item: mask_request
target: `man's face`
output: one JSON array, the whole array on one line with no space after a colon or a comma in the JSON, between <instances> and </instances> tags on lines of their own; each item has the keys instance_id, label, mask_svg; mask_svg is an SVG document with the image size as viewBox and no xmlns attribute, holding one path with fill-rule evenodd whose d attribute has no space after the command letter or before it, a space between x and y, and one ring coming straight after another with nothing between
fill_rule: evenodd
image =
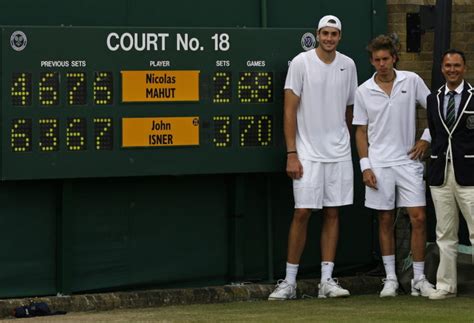
<instances>
[{"instance_id":1,"label":"man's face","mask_svg":"<svg viewBox=\"0 0 474 323\"><path fill-rule=\"evenodd\" d=\"M332 52L336 50L339 42L341 38L341 34L339 30L337 28L329 27L323 27L325 28L321 28L318 32L319 41L319 45L324 51L328 52Z\"/></svg>"},{"instance_id":2,"label":"man's face","mask_svg":"<svg viewBox=\"0 0 474 323\"><path fill-rule=\"evenodd\" d=\"M396 60L395 56L391 55L390 51L388 50L382 49L384 50L379 50L372 52L372 53L370 61L371 63L374 67L379 75L383 77L387 77L392 75L393 67L396 61Z\"/></svg>"},{"instance_id":3,"label":"man's face","mask_svg":"<svg viewBox=\"0 0 474 323\"><path fill-rule=\"evenodd\" d=\"M455 53L453 54L448 54L444 56L441 69L442 73L445 78L448 85L455 86L457 87L462 81L464 79L464 75L466 71L466 67L461 55Z\"/></svg>"}]
</instances>

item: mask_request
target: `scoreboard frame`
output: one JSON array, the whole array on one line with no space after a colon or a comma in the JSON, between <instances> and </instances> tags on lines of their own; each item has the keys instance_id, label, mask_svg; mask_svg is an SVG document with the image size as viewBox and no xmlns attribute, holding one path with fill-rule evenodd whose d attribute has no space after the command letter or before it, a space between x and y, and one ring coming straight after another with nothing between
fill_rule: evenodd
<instances>
[{"instance_id":1,"label":"scoreboard frame","mask_svg":"<svg viewBox=\"0 0 474 323\"><path fill-rule=\"evenodd\" d=\"M64 27L2 27L2 129L1 180L201 174L264 172L284 171L285 154L282 125L283 85L289 63L300 51L312 49L315 44L310 30L289 28L260 29L254 28L196 28Z\"/></svg>"}]
</instances>

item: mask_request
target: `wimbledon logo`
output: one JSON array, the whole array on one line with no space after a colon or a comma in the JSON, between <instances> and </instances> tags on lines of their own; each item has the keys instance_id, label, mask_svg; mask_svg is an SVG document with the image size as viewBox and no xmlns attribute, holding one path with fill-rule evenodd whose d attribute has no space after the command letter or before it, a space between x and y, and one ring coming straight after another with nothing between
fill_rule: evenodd
<instances>
[{"instance_id":1,"label":"wimbledon logo","mask_svg":"<svg viewBox=\"0 0 474 323\"><path fill-rule=\"evenodd\" d=\"M315 44L316 42L315 38L313 34L308 32L303 35L301 39L301 45L303 49L307 51L315 48Z\"/></svg>"},{"instance_id":2,"label":"wimbledon logo","mask_svg":"<svg viewBox=\"0 0 474 323\"><path fill-rule=\"evenodd\" d=\"M13 32L10 38L10 43L12 48L16 51L21 51L26 47L27 43L27 38L24 32L20 31L17 31Z\"/></svg>"}]
</instances>

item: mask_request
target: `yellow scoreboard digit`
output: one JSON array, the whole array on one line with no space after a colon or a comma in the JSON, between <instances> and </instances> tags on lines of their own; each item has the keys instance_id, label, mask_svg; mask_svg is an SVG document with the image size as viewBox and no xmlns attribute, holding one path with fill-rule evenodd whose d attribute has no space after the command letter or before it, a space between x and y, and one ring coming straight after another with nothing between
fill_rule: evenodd
<instances>
[{"instance_id":1,"label":"yellow scoreboard digit","mask_svg":"<svg viewBox=\"0 0 474 323\"><path fill-rule=\"evenodd\" d=\"M238 97L240 103L269 103L273 102L273 72L242 72L239 74L238 91Z\"/></svg>"},{"instance_id":2,"label":"yellow scoreboard digit","mask_svg":"<svg viewBox=\"0 0 474 323\"><path fill-rule=\"evenodd\" d=\"M215 146L220 148L227 147L231 146L231 116L213 116L214 128L214 133L213 142Z\"/></svg>"},{"instance_id":3,"label":"yellow scoreboard digit","mask_svg":"<svg viewBox=\"0 0 474 323\"><path fill-rule=\"evenodd\" d=\"M59 150L59 123L58 119L54 118L49 118L45 119L39 119L39 145L40 151L46 152L57 151Z\"/></svg>"},{"instance_id":4,"label":"yellow scoreboard digit","mask_svg":"<svg viewBox=\"0 0 474 323\"><path fill-rule=\"evenodd\" d=\"M220 72L215 72L212 80L213 82L213 95L212 97L213 103L230 103L232 98L232 73L227 71L218 71Z\"/></svg>"},{"instance_id":5,"label":"yellow scoreboard digit","mask_svg":"<svg viewBox=\"0 0 474 323\"><path fill-rule=\"evenodd\" d=\"M83 151L87 149L87 126L85 118L67 118L66 139L66 146L69 151Z\"/></svg>"},{"instance_id":6,"label":"yellow scoreboard digit","mask_svg":"<svg viewBox=\"0 0 474 323\"><path fill-rule=\"evenodd\" d=\"M12 74L11 83L11 102L13 106L31 106L32 100L32 94L31 90L32 86L32 79L31 81L32 74L24 72L16 72Z\"/></svg>"},{"instance_id":7,"label":"yellow scoreboard digit","mask_svg":"<svg viewBox=\"0 0 474 323\"><path fill-rule=\"evenodd\" d=\"M55 106L59 104L59 72L43 72L40 74L39 91L39 102L41 106Z\"/></svg>"},{"instance_id":8,"label":"yellow scoreboard digit","mask_svg":"<svg viewBox=\"0 0 474 323\"><path fill-rule=\"evenodd\" d=\"M114 137L113 128L113 118L94 118L94 123L95 145L95 150L112 150L113 148Z\"/></svg>"},{"instance_id":9,"label":"yellow scoreboard digit","mask_svg":"<svg viewBox=\"0 0 474 323\"><path fill-rule=\"evenodd\" d=\"M94 75L93 94L94 104L99 105L113 105L113 84L114 86L113 77L113 72L95 72Z\"/></svg>"},{"instance_id":10,"label":"yellow scoreboard digit","mask_svg":"<svg viewBox=\"0 0 474 323\"><path fill-rule=\"evenodd\" d=\"M72 106L75 105L87 105L87 90L86 73L82 72L71 72L66 74L67 80L67 103Z\"/></svg>"},{"instance_id":11,"label":"yellow scoreboard digit","mask_svg":"<svg viewBox=\"0 0 474 323\"><path fill-rule=\"evenodd\" d=\"M239 116L239 126L240 146L243 147L268 146L272 144L272 116L268 115L247 115L245 116Z\"/></svg>"},{"instance_id":12,"label":"yellow scoreboard digit","mask_svg":"<svg viewBox=\"0 0 474 323\"><path fill-rule=\"evenodd\" d=\"M32 150L32 119L28 118L20 118L12 120L12 124L10 133L11 139L11 148L13 152L28 152Z\"/></svg>"}]
</instances>

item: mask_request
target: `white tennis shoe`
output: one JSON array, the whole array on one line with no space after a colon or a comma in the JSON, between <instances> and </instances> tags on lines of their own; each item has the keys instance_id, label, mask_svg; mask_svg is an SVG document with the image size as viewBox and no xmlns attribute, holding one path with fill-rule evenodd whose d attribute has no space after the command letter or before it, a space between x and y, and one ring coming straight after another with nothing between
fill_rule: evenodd
<instances>
[{"instance_id":1,"label":"white tennis shoe","mask_svg":"<svg viewBox=\"0 0 474 323\"><path fill-rule=\"evenodd\" d=\"M350 295L349 291L345 289L340 286L337 279L332 279L332 278L325 281L327 282L322 282L318 285L319 289L318 294L318 298L329 298L346 297L350 296Z\"/></svg>"},{"instance_id":2,"label":"white tennis shoe","mask_svg":"<svg viewBox=\"0 0 474 323\"><path fill-rule=\"evenodd\" d=\"M436 291L433 284L431 284L424 276L420 279L415 281L413 278L411 281L411 295L414 296L420 296L428 297Z\"/></svg>"},{"instance_id":3,"label":"white tennis shoe","mask_svg":"<svg viewBox=\"0 0 474 323\"><path fill-rule=\"evenodd\" d=\"M278 280L275 290L269 295L268 300L287 300L296 299L296 284L294 285L290 284L285 280Z\"/></svg>"},{"instance_id":4,"label":"white tennis shoe","mask_svg":"<svg viewBox=\"0 0 474 323\"><path fill-rule=\"evenodd\" d=\"M393 297L397 296L397 292L399 285L398 281L396 279L392 279L386 278L388 279L382 279L383 284L384 286L381 292L380 293L380 297Z\"/></svg>"}]
</instances>

